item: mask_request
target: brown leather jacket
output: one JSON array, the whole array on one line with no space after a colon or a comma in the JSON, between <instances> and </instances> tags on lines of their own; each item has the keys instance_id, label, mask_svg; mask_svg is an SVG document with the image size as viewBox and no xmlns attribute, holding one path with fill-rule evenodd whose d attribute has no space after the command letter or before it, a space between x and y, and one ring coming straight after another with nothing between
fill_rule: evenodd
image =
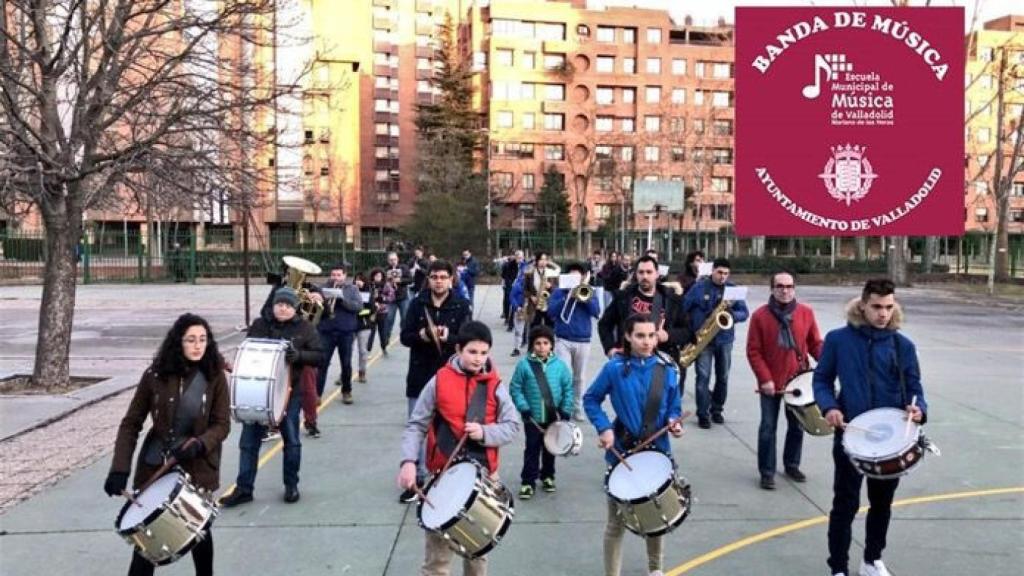
<instances>
[{"instance_id":1,"label":"brown leather jacket","mask_svg":"<svg viewBox=\"0 0 1024 576\"><path fill-rule=\"evenodd\" d=\"M136 447L139 434L148 415L152 420L152 427L147 435L147 439L153 436L159 441L164 441L171 433L174 415L174 408L179 402L181 378L160 379L152 369L147 369L142 377L127 411L119 427L110 471L126 473L131 470L131 459ZM230 433L230 394L225 375L222 371L208 383L200 414L193 423L192 434L204 444L205 452L191 461L181 464L197 486L213 491L219 489L219 472L222 443ZM136 461L133 487L139 488L149 480L157 468L145 464L141 449Z\"/></svg>"}]
</instances>

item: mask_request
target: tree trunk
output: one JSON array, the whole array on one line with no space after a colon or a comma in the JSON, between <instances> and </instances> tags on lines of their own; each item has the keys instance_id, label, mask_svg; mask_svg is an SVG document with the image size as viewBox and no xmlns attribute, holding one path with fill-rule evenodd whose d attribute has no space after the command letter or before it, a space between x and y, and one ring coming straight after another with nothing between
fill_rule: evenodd
<instances>
[{"instance_id":1,"label":"tree trunk","mask_svg":"<svg viewBox=\"0 0 1024 576\"><path fill-rule=\"evenodd\" d=\"M997 223L995 237L995 243L993 263L993 282L1007 282L1009 278L1009 241L1008 234L1009 188L1013 183L1006 183L1006 189L1000 191L1000 196L997 200Z\"/></svg>"},{"instance_id":2,"label":"tree trunk","mask_svg":"<svg viewBox=\"0 0 1024 576\"><path fill-rule=\"evenodd\" d=\"M925 240L925 252L922 257L924 273L929 274L932 272L933 262L937 255L938 243L938 237L932 236L927 236Z\"/></svg>"},{"instance_id":3,"label":"tree trunk","mask_svg":"<svg viewBox=\"0 0 1024 576\"><path fill-rule=\"evenodd\" d=\"M856 239L856 260L859 262L865 261L867 258L867 238L863 236L857 236Z\"/></svg>"},{"instance_id":4,"label":"tree trunk","mask_svg":"<svg viewBox=\"0 0 1024 576\"><path fill-rule=\"evenodd\" d=\"M888 274L891 280L898 286L909 286L908 275L907 249L908 241L907 237L901 236L890 236L887 251L887 264Z\"/></svg>"},{"instance_id":5,"label":"tree trunk","mask_svg":"<svg viewBox=\"0 0 1024 576\"><path fill-rule=\"evenodd\" d=\"M580 203L577 207L577 224L576 228L577 235L576 258L581 261L584 260L583 235L583 230L585 223L585 211L586 209L584 204Z\"/></svg>"},{"instance_id":6,"label":"tree trunk","mask_svg":"<svg viewBox=\"0 0 1024 576\"><path fill-rule=\"evenodd\" d=\"M81 210L68 209L57 200L57 209L44 211L44 222L47 246L42 295L39 316L39 328L32 382L34 386L52 389L66 387L70 384L69 365L70 345L75 305L77 264L75 257L75 247L81 232ZM53 194L50 198L60 198L60 194Z\"/></svg>"}]
</instances>

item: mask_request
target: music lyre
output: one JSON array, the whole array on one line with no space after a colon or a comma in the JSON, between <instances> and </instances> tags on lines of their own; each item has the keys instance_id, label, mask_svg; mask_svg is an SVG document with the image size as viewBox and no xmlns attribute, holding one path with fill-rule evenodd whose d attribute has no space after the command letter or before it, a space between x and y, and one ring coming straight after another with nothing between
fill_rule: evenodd
<instances>
[{"instance_id":1,"label":"music lyre","mask_svg":"<svg viewBox=\"0 0 1024 576\"><path fill-rule=\"evenodd\" d=\"M829 64L822 55L815 55L814 70L815 80L813 85L807 85L802 89L802 93L805 98L812 99L817 98L820 94L822 77L820 72L824 72L826 81L831 77L831 72Z\"/></svg>"}]
</instances>

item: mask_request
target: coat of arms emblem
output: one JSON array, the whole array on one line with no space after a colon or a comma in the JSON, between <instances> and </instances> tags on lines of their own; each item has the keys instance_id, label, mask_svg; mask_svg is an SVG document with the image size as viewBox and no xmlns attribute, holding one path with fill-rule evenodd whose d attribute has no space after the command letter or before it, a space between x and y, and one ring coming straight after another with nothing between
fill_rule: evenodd
<instances>
[{"instance_id":1,"label":"coat of arms emblem","mask_svg":"<svg viewBox=\"0 0 1024 576\"><path fill-rule=\"evenodd\" d=\"M866 147L847 144L848 145L831 147L832 155L819 177L823 180L830 196L840 201L844 201L849 207L853 201L858 201L866 196L873 182L879 176L873 172L872 167L865 155Z\"/></svg>"}]
</instances>

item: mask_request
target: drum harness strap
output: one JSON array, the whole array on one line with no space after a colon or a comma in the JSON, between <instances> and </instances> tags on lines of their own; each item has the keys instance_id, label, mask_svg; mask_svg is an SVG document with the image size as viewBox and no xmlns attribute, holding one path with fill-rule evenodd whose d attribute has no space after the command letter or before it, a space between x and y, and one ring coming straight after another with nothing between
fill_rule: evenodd
<instances>
[{"instance_id":1,"label":"drum harness strap","mask_svg":"<svg viewBox=\"0 0 1024 576\"><path fill-rule=\"evenodd\" d=\"M188 439L195 419L200 415L205 402L208 383L202 371L197 371L188 387L184 388L184 379L179 377L179 405L175 408L169 439L161 446L154 435L151 440L143 446L144 461L147 465L156 466L163 464L165 453L169 452Z\"/></svg>"},{"instance_id":2,"label":"drum harness strap","mask_svg":"<svg viewBox=\"0 0 1024 576\"><path fill-rule=\"evenodd\" d=\"M896 362L896 367L898 374L900 385L901 400L902 406L907 406L907 394L905 378L902 368L902 362L899 341L894 333L891 338L895 350ZM873 348L875 340L869 338L868 353L868 375L869 405L875 409L874 393Z\"/></svg>"},{"instance_id":3,"label":"drum harness strap","mask_svg":"<svg viewBox=\"0 0 1024 576\"><path fill-rule=\"evenodd\" d=\"M474 422L481 423L485 420L487 397L487 383L478 382L472 398L468 400L465 423ZM435 411L434 421L437 433L437 446L446 456L450 457L458 444L459 440L449 424L439 413ZM465 444L465 450L469 458L487 468L489 464L484 445L476 441L468 440Z\"/></svg>"},{"instance_id":4,"label":"drum harness strap","mask_svg":"<svg viewBox=\"0 0 1024 576\"><path fill-rule=\"evenodd\" d=\"M542 362L527 361L536 379L542 396L545 413L538 423L543 426L548 424L552 421L557 419L557 412L554 405L553 398Z\"/></svg>"},{"instance_id":5,"label":"drum harness strap","mask_svg":"<svg viewBox=\"0 0 1024 576\"><path fill-rule=\"evenodd\" d=\"M614 426L622 441L626 450L630 450L641 442L658 428L657 423L658 414L663 394L666 369L662 363L658 362L653 368L651 384L647 395L641 432L639 437L634 437L620 420L616 419Z\"/></svg>"}]
</instances>

